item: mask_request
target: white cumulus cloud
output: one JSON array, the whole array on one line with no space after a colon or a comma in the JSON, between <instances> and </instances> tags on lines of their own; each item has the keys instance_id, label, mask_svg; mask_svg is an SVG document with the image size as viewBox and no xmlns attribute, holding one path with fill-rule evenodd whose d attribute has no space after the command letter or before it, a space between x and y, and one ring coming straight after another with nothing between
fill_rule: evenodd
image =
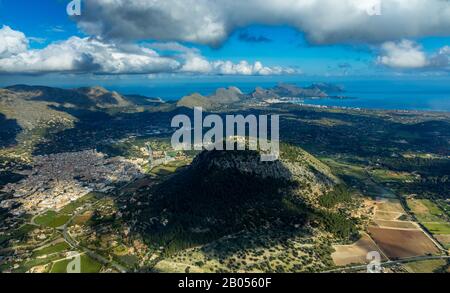
<instances>
[{"instance_id":1,"label":"white cumulus cloud","mask_svg":"<svg viewBox=\"0 0 450 293\"><path fill-rule=\"evenodd\" d=\"M0 58L0 72L7 73L27 73L34 74L54 72L64 72L85 73L90 72L98 74L143 74L159 72L171 72L177 70L180 65L176 60L159 56L156 52L150 49L134 45L117 45L106 43L96 39L90 38L72 37L65 41L53 43L43 49L29 50L12 55L6 58Z\"/></svg>"},{"instance_id":2,"label":"white cumulus cloud","mask_svg":"<svg viewBox=\"0 0 450 293\"><path fill-rule=\"evenodd\" d=\"M261 62L257 61L253 63L243 60L237 63L226 60L222 60L210 61L200 54L198 49L186 47L178 43L171 42L169 43L162 43L152 44L151 47L157 49L169 51L175 51L180 52L180 57L182 60L183 65L180 70L180 72L189 73L223 75L271 75L292 74L299 73L298 70L279 66L270 67L268 66L264 66Z\"/></svg>"},{"instance_id":3,"label":"white cumulus cloud","mask_svg":"<svg viewBox=\"0 0 450 293\"><path fill-rule=\"evenodd\" d=\"M87 37L83 38L77 37L72 37L67 40L55 42L42 49L30 49L25 35L8 27L3 27L0 31L0 74L15 73L22 74L42 74L55 72L64 73L89 73L109 75L128 74L188 73L203 74L244 75L272 75L287 73L294 73L290 70L279 67L265 67L259 61L251 65L246 60L236 64L229 61L209 61L201 55L198 49L186 47L178 43L160 43L141 45L126 43L118 43ZM158 51L171 51L175 53L164 57Z\"/></svg>"},{"instance_id":4,"label":"white cumulus cloud","mask_svg":"<svg viewBox=\"0 0 450 293\"><path fill-rule=\"evenodd\" d=\"M407 40L403 40L398 42L387 42L381 45L381 56L379 56L377 60L379 64L396 69L409 69L432 70L441 70L448 71L450 66L450 47L446 46L440 49L435 53L431 54L427 54L420 45L412 41Z\"/></svg>"},{"instance_id":5,"label":"white cumulus cloud","mask_svg":"<svg viewBox=\"0 0 450 293\"><path fill-rule=\"evenodd\" d=\"M381 47L382 53L383 55L378 58L378 62L389 67L400 68L421 68L426 66L428 62L426 54L423 52L421 47L417 44L411 41L407 40L403 40L399 42L388 42L384 43Z\"/></svg>"},{"instance_id":6,"label":"white cumulus cloud","mask_svg":"<svg viewBox=\"0 0 450 293\"><path fill-rule=\"evenodd\" d=\"M241 61L238 63L233 63L229 61L216 61L211 63L213 69L212 70L213 73L224 75L273 75L292 74L299 73L295 70L290 68L276 67L269 67L265 66L260 62L258 61L252 64L246 61Z\"/></svg>"},{"instance_id":7,"label":"white cumulus cloud","mask_svg":"<svg viewBox=\"0 0 450 293\"><path fill-rule=\"evenodd\" d=\"M0 30L0 58L9 57L16 54L21 53L26 51L28 47L28 40L25 35L21 32L13 30L8 26L3 26Z\"/></svg>"}]
</instances>

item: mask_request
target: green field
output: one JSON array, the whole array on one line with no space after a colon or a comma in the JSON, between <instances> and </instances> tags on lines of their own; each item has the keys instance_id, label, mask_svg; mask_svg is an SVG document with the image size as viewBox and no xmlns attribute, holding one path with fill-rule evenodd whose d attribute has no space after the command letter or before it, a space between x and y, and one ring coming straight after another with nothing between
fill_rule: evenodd
<instances>
[{"instance_id":1,"label":"green field","mask_svg":"<svg viewBox=\"0 0 450 293\"><path fill-rule=\"evenodd\" d=\"M35 251L34 250L33 256L36 257L58 253L68 250L71 247L65 242L59 242L61 243L54 244Z\"/></svg>"},{"instance_id":2,"label":"green field","mask_svg":"<svg viewBox=\"0 0 450 293\"><path fill-rule=\"evenodd\" d=\"M445 235L450 234L450 223L424 223L424 225L431 233L439 235Z\"/></svg>"},{"instance_id":3,"label":"green field","mask_svg":"<svg viewBox=\"0 0 450 293\"><path fill-rule=\"evenodd\" d=\"M375 169L370 172L371 174L377 181L385 183L390 182L403 182L407 180L414 180L414 177L407 173L394 172L389 170L381 169Z\"/></svg>"},{"instance_id":4,"label":"green field","mask_svg":"<svg viewBox=\"0 0 450 293\"><path fill-rule=\"evenodd\" d=\"M102 265L88 256L82 254L81 259L81 273L97 273L101 270L102 266ZM51 270L51 273L67 273L67 268L68 264L73 260L71 259L68 259L60 261L54 263Z\"/></svg>"},{"instance_id":5,"label":"green field","mask_svg":"<svg viewBox=\"0 0 450 293\"><path fill-rule=\"evenodd\" d=\"M150 173L159 176L163 176L170 175L176 172L178 169L187 165L187 162L185 161L173 161L175 162L171 162L166 165L161 165L156 167L152 169Z\"/></svg>"},{"instance_id":6,"label":"green field","mask_svg":"<svg viewBox=\"0 0 450 293\"><path fill-rule=\"evenodd\" d=\"M165 166L159 166L153 169L152 169L151 173L155 175L164 176L172 174L176 171L176 169L175 167Z\"/></svg>"},{"instance_id":7,"label":"green field","mask_svg":"<svg viewBox=\"0 0 450 293\"><path fill-rule=\"evenodd\" d=\"M338 161L331 158L322 158L322 162L323 161L333 169L334 173L338 174L342 176L350 176L362 180L368 177L365 173L364 167L359 165L353 164L346 162Z\"/></svg>"},{"instance_id":8,"label":"green field","mask_svg":"<svg viewBox=\"0 0 450 293\"><path fill-rule=\"evenodd\" d=\"M67 205L59 212L67 214L72 214L77 208L81 207L86 204L95 202L99 197L103 195L104 194L92 192Z\"/></svg>"},{"instance_id":9,"label":"green field","mask_svg":"<svg viewBox=\"0 0 450 293\"><path fill-rule=\"evenodd\" d=\"M70 216L66 214L61 214L53 211L49 211L39 216L35 219L35 223L41 226L49 227L52 228L56 228L64 225L70 218Z\"/></svg>"},{"instance_id":10,"label":"green field","mask_svg":"<svg viewBox=\"0 0 450 293\"><path fill-rule=\"evenodd\" d=\"M432 273L438 269L446 265L446 261L441 259L437 259L439 260L430 260L420 261L408 263L404 265L408 270L409 271L416 273Z\"/></svg>"},{"instance_id":11,"label":"green field","mask_svg":"<svg viewBox=\"0 0 450 293\"><path fill-rule=\"evenodd\" d=\"M359 190L360 192L373 198L377 197L392 198L396 198L394 194L388 190L385 189L379 186L380 185L371 178L373 178L380 182L386 181L384 180L378 180L380 175L387 176L387 171L383 170L378 170L378 176L374 175L373 173L366 170L365 166L344 161L340 161L330 158L321 158L323 162L329 165L334 174L341 178L348 186L352 186Z\"/></svg>"},{"instance_id":12,"label":"green field","mask_svg":"<svg viewBox=\"0 0 450 293\"><path fill-rule=\"evenodd\" d=\"M427 199L412 199L407 201L408 205L414 213L420 222L424 223L429 222L446 222L445 213L433 202Z\"/></svg>"},{"instance_id":13,"label":"green field","mask_svg":"<svg viewBox=\"0 0 450 293\"><path fill-rule=\"evenodd\" d=\"M407 201L409 206L416 216L421 223L434 235L450 235L450 222L448 222L448 218L445 211L444 211L435 203L427 199L411 199ZM444 241L443 245L448 248L448 243L447 245Z\"/></svg>"}]
</instances>

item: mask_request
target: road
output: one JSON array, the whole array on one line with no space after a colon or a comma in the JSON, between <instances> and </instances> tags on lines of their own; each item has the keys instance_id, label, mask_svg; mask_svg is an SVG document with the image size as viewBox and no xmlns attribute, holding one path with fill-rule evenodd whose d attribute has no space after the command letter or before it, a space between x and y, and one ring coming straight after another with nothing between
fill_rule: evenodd
<instances>
[{"instance_id":1,"label":"road","mask_svg":"<svg viewBox=\"0 0 450 293\"><path fill-rule=\"evenodd\" d=\"M386 267L394 265L418 261L431 260L446 259L450 259L450 256L423 256L407 258L393 261L391 260L380 263L382 267ZM323 273L329 273L350 272L354 272L363 270L367 270L367 264L363 265L358 265L340 268L335 269L322 272Z\"/></svg>"}]
</instances>

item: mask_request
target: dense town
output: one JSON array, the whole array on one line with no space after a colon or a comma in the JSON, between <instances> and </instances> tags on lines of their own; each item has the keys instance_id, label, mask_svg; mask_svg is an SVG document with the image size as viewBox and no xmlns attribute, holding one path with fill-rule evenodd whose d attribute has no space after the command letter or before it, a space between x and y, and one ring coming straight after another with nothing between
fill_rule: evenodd
<instances>
[{"instance_id":1,"label":"dense town","mask_svg":"<svg viewBox=\"0 0 450 293\"><path fill-rule=\"evenodd\" d=\"M113 185L123 182L130 182L142 175L142 171L141 167L138 163L145 163L141 160L127 160L123 158L106 158L104 154L99 153L94 150L80 151L82 152L53 154L45 156L39 156L34 159L34 164L31 170L24 171L27 178L17 183L11 183L5 186L2 191L13 195L13 199L2 201L1 208L10 208L14 206L19 206L11 212L16 215L20 215L25 213L36 214L49 209L59 209L67 204L80 198L92 191L103 192L107 192L113 188Z\"/></svg>"}]
</instances>

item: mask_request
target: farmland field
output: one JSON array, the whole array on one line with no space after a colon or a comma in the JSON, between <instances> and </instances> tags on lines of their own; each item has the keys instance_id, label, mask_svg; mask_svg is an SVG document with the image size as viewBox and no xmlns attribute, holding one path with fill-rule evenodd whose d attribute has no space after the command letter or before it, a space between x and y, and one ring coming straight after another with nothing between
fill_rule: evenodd
<instances>
[{"instance_id":1,"label":"farmland field","mask_svg":"<svg viewBox=\"0 0 450 293\"><path fill-rule=\"evenodd\" d=\"M413 180L415 178L408 173L397 172L381 169L376 169L371 171L371 174L375 177L377 181L382 182L393 182L397 181L402 182L409 180Z\"/></svg>"},{"instance_id":2,"label":"farmland field","mask_svg":"<svg viewBox=\"0 0 450 293\"><path fill-rule=\"evenodd\" d=\"M431 233L439 235L450 235L450 223L443 223L433 222L435 223L427 222L429 223L424 223L425 226Z\"/></svg>"},{"instance_id":3,"label":"farmland field","mask_svg":"<svg viewBox=\"0 0 450 293\"><path fill-rule=\"evenodd\" d=\"M381 212L392 213L404 213L404 210L401 204L398 200L388 199L390 200L384 200L380 202L377 206L377 210Z\"/></svg>"},{"instance_id":4,"label":"farmland field","mask_svg":"<svg viewBox=\"0 0 450 293\"><path fill-rule=\"evenodd\" d=\"M375 219L380 220L390 221L397 220L401 215L402 217L403 213L393 212L389 212L377 211L375 215Z\"/></svg>"},{"instance_id":5,"label":"farmland field","mask_svg":"<svg viewBox=\"0 0 450 293\"><path fill-rule=\"evenodd\" d=\"M411 230L389 229L374 227L370 227L369 230L371 236L386 255L390 258L395 259L434 254L438 253L439 251L432 241L420 230Z\"/></svg>"},{"instance_id":6,"label":"farmland field","mask_svg":"<svg viewBox=\"0 0 450 293\"><path fill-rule=\"evenodd\" d=\"M408 204L411 209L414 213L418 219L434 236L447 250L450 246L450 223L447 216L445 211L440 208L437 204L429 200L423 199L414 199L412 200L408 200Z\"/></svg>"},{"instance_id":7,"label":"farmland field","mask_svg":"<svg viewBox=\"0 0 450 293\"><path fill-rule=\"evenodd\" d=\"M379 220L375 220L375 222L378 226L383 227L395 228L406 229L418 229L418 227L414 222L406 221L397 221Z\"/></svg>"},{"instance_id":8,"label":"farmland field","mask_svg":"<svg viewBox=\"0 0 450 293\"><path fill-rule=\"evenodd\" d=\"M379 221L395 221L405 214L405 212L401 204L398 200L392 199L382 199L380 200L374 201L376 209L375 210L375 215L374 220Z\"/></svg>"},{"instance_id":9,"label":"farmland field","mask_svg":"<svg viewBox=\"0 0 450 293\"><path fill-rule=\"evenodd\" d=\"M445 248L450 250L450 235L435 235L436 238Z\"/></svg>"},{"instance_id":10,"label":"farmland field","mask_svg":"<svg viewBox=\"0 0 450 293\"><path fill-rule=\"evenodd\" d=\"M438 259L440 260L430 260L420 261L408 263L404 265L408 272L417 273L432 273L436 270L446 265L446 261L442 259Z\"/></svg>"},{"instance_id":11,"label":"farmland field","mask_svg":"<svg viewBox=\"0 0 450 293\"><path fill-rule=\"evenodd\" d=\"M445 222L446 220L444 213L436 204L429 200L423 199L415 199L411 200L408 200L408 204L411 209L417 217L419 221L423 223L430 222Z\"/></svg>"},{"instance_id":12,"label":"farmland field","mask_svg":"<svg viewBox=\"0 0 450 293\"><path fill-rule=\"evenodd\" d=\"M367 263L367 257L368 253L374 251L378 251L382 256L382 254L378 247L375 243L370 237L370 236L364 233L361 238L361 239L352 245L340 245L334 246L335 251L332 256L334 263L338 266L345 266L353 264L360 264ZM384 256L382 260L385 260Z\"/></svg>"}]
</instances>

